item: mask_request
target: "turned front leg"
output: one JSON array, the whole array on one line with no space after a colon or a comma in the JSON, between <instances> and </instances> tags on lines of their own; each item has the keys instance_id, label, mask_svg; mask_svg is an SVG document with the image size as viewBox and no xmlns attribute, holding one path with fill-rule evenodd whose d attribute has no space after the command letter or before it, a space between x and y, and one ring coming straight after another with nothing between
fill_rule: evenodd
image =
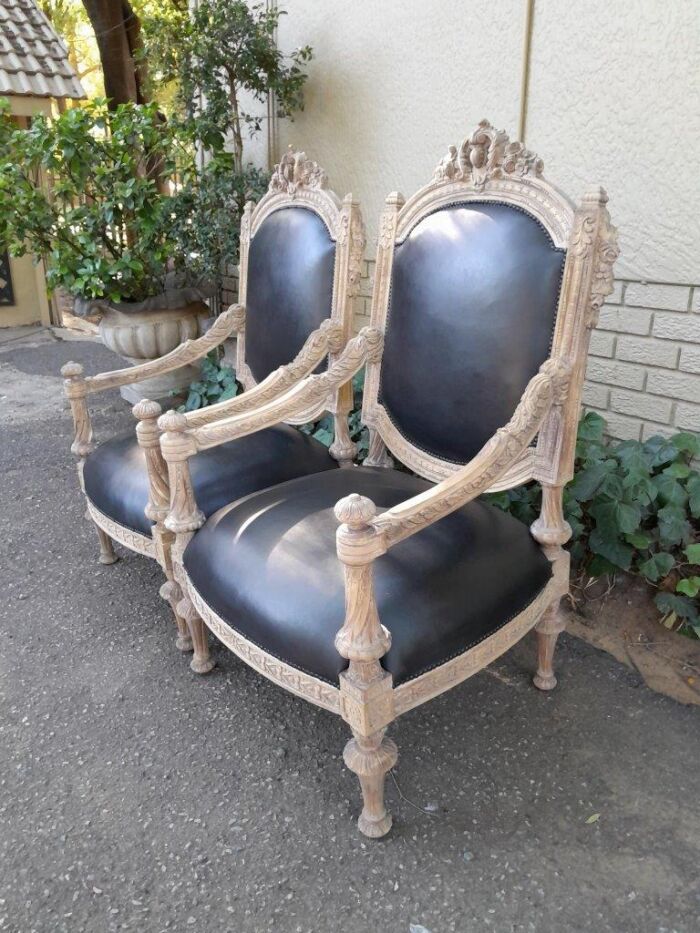
<instances>
[{"instance_id":1,"label":"turned front leg","mask_svg":"<svg viewBox=\"0 0 700 933\"><path fill-rule=\"evenodd\" d=\"M110 565L117 561L118 557L114 550L112 539L102 528L95 524L99 542L100 553L98 559L101 564Z\"/></svg>"},{"instance_id":2,"label":"turned front leg","mask_svg":"<svg viewBox=\"0 0 700 933\"><path fill-rule=\"evenodd\" d=\"M559 600L547 609L535 627L538 644L537 672L532 680L538 689L545 691L551 690L556 686L557 681L553 668L553 659L558 636L565 629L565 623L561 614Z\"/></svg>"},{"instance_id":3,"label":"turned front leg","mask_svg":"<svg viewBox=\"0 0 700 933\"><path fill-rule=\"evenodd\" d=\"M342 524L337 533L338 556L344 564L346 613L344 625L336 636L335 645L341 655L349 660L348 669L340 674L340 702L341 714L351 727L353 736L344 750L344 762L359 778L363 800L363 809L358 821L359 830L368 837L379 838L388 832L393 822L384 804L385 777L398 758L396 743L385 737L386 727L394 718L392 677L378 661L388 651L391 641L390 634L380 623L375 600L371 562L384 551L383 543L370 523L376 512L374 504L369 499L353 494L336 504L335 515Z\"/></svg>"},{"instance_id":4,"label":"turned front leg","mask_svg":"<svg viewBox=\"0 0 700 933\"><path fill-rule=\"evenodd\" d=\"M211 671L215 665L214 660L210 657L208 631L203 621L189 599L185 597L177 604L177 614L185 620L190 634L194 653L190 666L193 672L200 674L205 674Z\"/></svg>"},{"instance_id":5,"label":"turned front leg","mask_svg":"<svg viewBox=\"0 0 700 933\"><path fill-rule=\"evenodd\" d=\"M178 612L178 605L182 598L182 594L179 586L174 580L169 579L160 588L159 595L170 605L178 632L175 643L177 649L183 652L188 652L193 651L193 643L189 628L186 621Z\"/></svg>"},{"instance_id":6,"label":"turned front leg","mask_svg":"<svg viewBox=\"0 0 700 933\"><path fill-rule=\"evenodd\" d=\"M353 739L349 740L344 750L343 756L346 766L358 776L363 798L363 809L358 820L358 827L363 834L371 838L380 838L388 833L392 825L392 817L385 808L384 795L386 774L396 763L398 756L397 746L392 740L385 737L385 728L368 736L364 736L353 730Z\"/></svg>"}]
</instances>

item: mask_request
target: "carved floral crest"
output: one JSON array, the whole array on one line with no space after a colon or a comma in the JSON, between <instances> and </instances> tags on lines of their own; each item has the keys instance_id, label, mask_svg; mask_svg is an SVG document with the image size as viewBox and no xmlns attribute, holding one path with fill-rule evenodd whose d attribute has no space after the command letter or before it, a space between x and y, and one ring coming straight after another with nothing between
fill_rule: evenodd
<instances>
[{"instance_id":1,"label":"carved floral crest","mask_svg":"<svg viewBox=\"0 0 700 933\"><path fill-rule=\"evenodd\" d=\"M282 192L293 196L301 188L325 189L328 184L327 176L324 170L314 161L307 159L305 152L294 150L290 145L287 151L275 168L271 177L268 190Z\"/></svg>"},{"instance_id":2,"label":"carved floral crest","mask_svg":"<svg viewBox=\"0 0 700 933\"><path fill-rule=\"evenodd\" d=\"M468 181L477 189L481 189L491 180L510 175L521 177L528 175L540 176L543 171L543 161L520 142L511 142L505 131L497 130L486 120L482 120L472 135L463 141L460 147L450 146L447 155L438 163L433 178L435 182L454 181Z\"/></svg>"}]
</instances>

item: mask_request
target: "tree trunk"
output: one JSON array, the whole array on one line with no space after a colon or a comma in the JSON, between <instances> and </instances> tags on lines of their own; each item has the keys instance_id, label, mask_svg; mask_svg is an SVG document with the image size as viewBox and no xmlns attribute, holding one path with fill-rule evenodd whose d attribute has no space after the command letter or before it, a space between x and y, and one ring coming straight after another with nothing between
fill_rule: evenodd
<instances>
[{"instance_id":1,"label":"tree trunk","mask_svg":"<svg viewBox=\"0 0 700 933\"><path fill-rule=\"evenodd\" d=\"M127 0L82 0L94 30L99 51L104 76L105 92L111 109L115 109L119 104L128 102L143 103L147 100L144 90L145 66L143 62L137 62L135 56L141 47L140 21Z\"/></svg>"}]
</instances>

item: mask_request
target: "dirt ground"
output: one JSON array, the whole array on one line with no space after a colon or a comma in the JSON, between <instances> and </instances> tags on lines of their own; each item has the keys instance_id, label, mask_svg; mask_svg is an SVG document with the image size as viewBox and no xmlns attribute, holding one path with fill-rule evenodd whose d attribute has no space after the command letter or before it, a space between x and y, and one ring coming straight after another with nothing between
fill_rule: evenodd
<instances>
[{"instance_id":1,"label":"dirt ground","mask_svg":"<svg viewBox=\"0 0 700 933\"><path fill-rule=\"evenodd\" d=\"M527 638L487 670L391 726L401 756L387 789L396 827L380 842L365 840L354 827L360 799L355 777L342 765L345 723L275 688L219 646L215 672L199 679L174 647L174 628L158 593L161 577L157 565L128 552L112 567L98 564L95 532L86 521L69 448L72 425L61 395L60 366L73 357L93 372L117 364L111 352L91 342L60 342L43 333L8 338L0 347L0 488L2 492L0 651L0 932L198 931L205 933L377 933L584 933L695 933L700 927L700 734L698 709L648 689L640 672L576 637L563 635L557 655L559 687L549 696L532 689L533 645ZM130 409L113 393L97 399L93 408L98 438L132 427Z\"/></svg>"}]
</instances>

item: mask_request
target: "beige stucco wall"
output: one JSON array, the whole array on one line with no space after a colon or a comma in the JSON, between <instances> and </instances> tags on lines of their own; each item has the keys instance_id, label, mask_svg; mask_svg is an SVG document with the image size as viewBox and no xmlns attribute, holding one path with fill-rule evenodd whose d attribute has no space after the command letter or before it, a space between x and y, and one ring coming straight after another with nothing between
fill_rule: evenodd
<instances>
[{"instance_id":1,"label":"beige stucco wall","mask_svg":"<svg viewBox=\"0 0 700 933\"><path fill-rule=\"evenodd\" d=\"M575 198L592 182L602 182L608 190L612 215L620 230L622 254L616 270L618 283L593 342L586 402L606 415L613 433L626 438L685 427L700 431L700 309L700 196L695 155L700 137L700 4L692 0L635 0L620 4L602 0L535 0L525 142L544 158L547 176ZM302 147L326 168L338 193L349 191L360 197L370 236L365 291L370 292L377 220L385 195L396 189L407 195L427 181L448 144L460 141L484 115L516 138L519 114L526 0L493 0L489 3L447 0L287 0L278 37L283 50L309 42L314 48L304 112L294 122L280 121L278 143Z\"/></svg>"}]
</instances>

